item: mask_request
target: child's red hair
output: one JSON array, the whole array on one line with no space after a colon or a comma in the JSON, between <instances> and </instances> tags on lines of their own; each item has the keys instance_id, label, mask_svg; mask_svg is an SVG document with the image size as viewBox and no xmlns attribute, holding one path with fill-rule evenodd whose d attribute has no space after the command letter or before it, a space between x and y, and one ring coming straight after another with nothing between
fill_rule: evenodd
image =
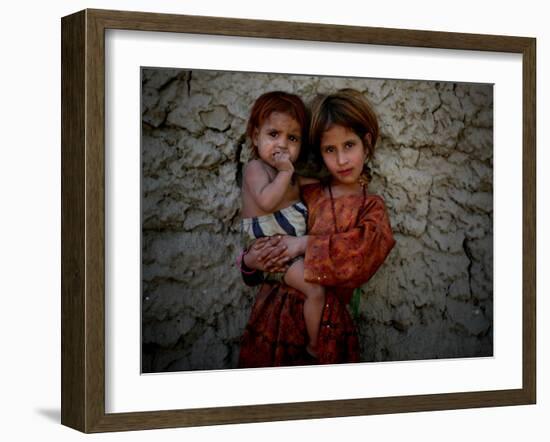
<instances>
[{"instance_id":1,"label":"child's red hair","mask_svg":"<svg viewBox=\"0 0 550 442\"><path fill-rule=\"evenodd\" d=\"M254 131L259 128L270 115L274 112L278 112L287 114L293 118L301 127L301 138L302 148L307 141L307 133L309 125L309 119L307 110L301 98L296 95L280 91L272 91L259 96L253 105L247 126L246 133L249 139L252 140L254 135ZM253 155L258 156L257 146L252 144Z\"/></svg>"}]
</instances>

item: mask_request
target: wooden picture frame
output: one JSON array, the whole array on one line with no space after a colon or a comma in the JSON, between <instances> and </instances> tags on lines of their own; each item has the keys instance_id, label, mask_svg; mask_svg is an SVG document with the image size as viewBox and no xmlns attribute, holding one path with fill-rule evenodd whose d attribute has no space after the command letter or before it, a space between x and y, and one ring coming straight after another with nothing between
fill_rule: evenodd
<instances>
[{"instance_id":1,"label":"wooden picture frame","mask_svg":"<svg viewBox=\"0 0 550 442\"><path fill-rule=\"evenodd\" d=\"M85 10L62 18L62 403L61 420L63 424L84 432L99 432L332 417L528 404L536 402L536 134L536 42L533 38L299 23L98 10ZM315 41L515 53L522 55L523 79L523 317L522 388L518 389L324 401L124 413L105 413L105 123L105 29L132 30Z\"/></svg>"}]
</instances>

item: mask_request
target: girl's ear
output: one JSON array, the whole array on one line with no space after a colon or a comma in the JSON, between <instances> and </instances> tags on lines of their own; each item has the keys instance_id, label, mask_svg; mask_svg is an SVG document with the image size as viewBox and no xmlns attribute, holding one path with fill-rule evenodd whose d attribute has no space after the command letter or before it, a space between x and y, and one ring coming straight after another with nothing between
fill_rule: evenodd
<instances>
[{"instance_id":1,"label":"girl's ear","mask_svg":"<svg viewBox=\"0 0 550 442\"><path fill-rule=\"evenodd\" d=\"M363 140L365 157L366 159L370 159L373 153L372 142L372 137L371 133L366 133Z\"/></svg>"},{"instance_id":2,"label":"girl's ear","mask_svg":"<svg viewBox=\"0 0 550 442\"><path fill-rule=\"evenodd\" d=\"M252 145L254 146L258 146L258 142L259 130L256 126L256 128L254 128L251 139L252 141Z\"/></svg>"},{"instance_id":3,"label":"girl's ear","mask_svg":"<svg viewBox=\"0 0 550 442\"><path fill-rule=\"evenodd\" d=\"M369 148L372 146L372 137L371 133L367 132L364 138L364 141Z\"/></svg>"}]
</instances>

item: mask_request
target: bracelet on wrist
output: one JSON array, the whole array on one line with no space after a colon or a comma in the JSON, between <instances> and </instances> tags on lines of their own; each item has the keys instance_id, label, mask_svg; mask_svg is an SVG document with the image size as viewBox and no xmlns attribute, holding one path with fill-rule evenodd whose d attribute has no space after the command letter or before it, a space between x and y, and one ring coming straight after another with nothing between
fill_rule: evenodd
<instances>
[{"instance_id":1,"label":"bracelet on wrist","mask_svg":"<svg viewBox=\"0 0 550 442\"><path fill-rule=\"evenodd\" d=\"M249 269L244 262L244 256L248 253L248 249L243 249L237 258L236 263L237 266L243 274L250 275L255 273L257 269Z\"/></svg>"}]
</instances>

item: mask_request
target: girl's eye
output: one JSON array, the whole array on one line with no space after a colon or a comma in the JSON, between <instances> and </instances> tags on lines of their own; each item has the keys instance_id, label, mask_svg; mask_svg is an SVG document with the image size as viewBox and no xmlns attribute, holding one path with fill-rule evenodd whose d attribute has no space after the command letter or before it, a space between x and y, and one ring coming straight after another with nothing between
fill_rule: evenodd
<instances>
[{"instance_id":1,"label":"girl's eye","mask_svg":"<svg viewBox=\"0 0 550 442\"><path fill-rule=\"evenodd\" d=\"M268 134L272 137L276 137L277 136L277 132L275 131L273 131Z\"/></svg>"},{"instance_id":2,"label":"girl's eye","mask_svg":"<svg viewBox=\"0 0 550 442\"><path fill-rule=\"evenodd\" d=\"M297 142L299 141L298 137L292 136L291 137L290 135L289 140L293 142Z\"/></svg>"},{"instance_id":3,"label":"girl's eye","mask_svg":"<svg viewBox=\"0 0 550 442\"><path fill-rule=\"evenodd\" d=\"M324 151L326 152L324 153L330 153L334 152L334 147L330 146L326 147L325 147Z\"/></svg>"},{"instance_id":4,"label":"girl's eye","mask_svg":"<svg viewBox=\"0 0 550 442\"><path fill-rule=\"evenodd\" d=\"M345 148L349 150L350 149L354 146L354 143L350 142L349 142L345 144Z\"/></svg>"}]
</instances>

